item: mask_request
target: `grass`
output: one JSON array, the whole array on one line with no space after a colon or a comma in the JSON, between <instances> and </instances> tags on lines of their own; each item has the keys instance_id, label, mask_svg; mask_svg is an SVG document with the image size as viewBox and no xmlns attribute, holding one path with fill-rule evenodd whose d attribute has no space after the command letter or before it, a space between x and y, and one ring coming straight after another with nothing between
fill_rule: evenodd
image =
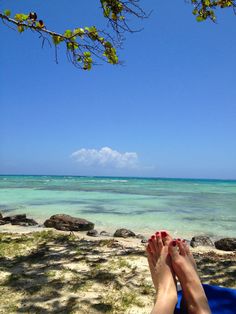
<instances>
[{"instance_id":1,"label":"grass","mask_svg":"<svg viewBox=\"0 0 236 314\"><path fill-rule=\"evenodd\" d=\"M141 281L139 287L140 293L143 295L153 295L154 297L155 293L155 290L152 284L146 282L142 280Z\"/></svg>"},{"instance_id":2,"label":"grass","mask_svg":"<svg viewBox=\"0 0 236 314\"><path fill-rule=\"evenodd\" d=\"M79 238L72 234L61 233L50 230L25 235L13 234L0 234L0 314L10 313L12 314L19 313L19 309L24 309L25 313L68 313L73 314L94 313L125 314L138 312L138 308L143 308L144 304L151 307L155 294L155 290L152 285L147 263L144 257L134 255L120 256L121 247L117 240L109 239L100 240ZM235 285L235 270L233 266L234 260L230 258L213 256L209 261L210 266L206 267L203 257L199 256L199 269L205 278L226 283L231 286ZM212 269L220 270L220 276L213 278ZM151 312L150 308L145 307L145 312Z\"/></svg>"},{"instance_id":3,"label":"grass","mask_svg":"<svg viewBox=\"0 0 236 314\"><path fill-rule=\"evenodd\" d=\"M107 265L106 266L108 269L113 270L120 270L125 268L132 269L133 269L133 268L132 264L128 262L126 258L121 257L117 257L112 259L111 259Z\"/></svg>"},{"instance_id":4,"label":"grass","mask_svg":"<svg viewBox=\"0 0 236 314\"><path fill-rule=\"evenodd\" d=\"M125 313L126 310L131 307L134 306L142 308L145 306L143 302L140 299L137 293L133 291L122 291L112 290L114 291L109 291L108 293L103 295L100 303L100 307L108 310L104 313L118 314L119 313Z\"/></svg>"}]
</instances>

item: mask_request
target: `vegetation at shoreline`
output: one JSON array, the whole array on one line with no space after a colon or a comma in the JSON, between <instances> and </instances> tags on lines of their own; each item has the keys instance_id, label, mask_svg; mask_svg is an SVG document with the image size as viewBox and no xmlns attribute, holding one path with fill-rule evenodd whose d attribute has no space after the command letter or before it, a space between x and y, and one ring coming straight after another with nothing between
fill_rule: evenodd
<instances>
[{"instance_id":1,"label":"vegetation at shoreline","mask_svg":"<svg viewBox=\"0 0 236 314\"><path fill-rule=\"evenodd\" d=\"M80 235L53 231L50 230L25 234L14 234L6 233L0 234L0 313L97 313L132 313L146 313L151 309L155 295L155 291L152 284L144 251L144 246L130 247L130 242L125 243L113 238L98 239L94 238L86 238ZM204 282L223 285L230 287L236 287L235 276L236 271L235 266L235 252L220 256L213 252L205 254L196 252L195 256L201 276Z\"/></svg>"}]
</instances>

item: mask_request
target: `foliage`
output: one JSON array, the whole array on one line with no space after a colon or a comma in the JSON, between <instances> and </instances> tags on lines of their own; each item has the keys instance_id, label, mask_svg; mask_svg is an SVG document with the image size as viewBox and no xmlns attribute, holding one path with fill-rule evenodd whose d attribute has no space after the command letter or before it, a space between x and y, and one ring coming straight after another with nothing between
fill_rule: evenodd
<instances>
[{"instance_id":1,"label":"foliage","mask_svg":"<svg viewBox=\"0 0 236 314\"><path fill-rule=\"evenodd\" d=\"M192 4L193 4L194 8L192 12L196 16L196 20L199 22L209 19L215 22L216 20L215 10L218 8L227 8L231 7L235 12L236 4L235 0L221 0L217 1L211 0L200 0L202 1L196 0L191 0Z\"/></svg>"},{"instance_id":2,"label":"foliage","mask_svg":"<svg viewBox=\"0 0 236 314\"><path fill-rule=\"evenodd\" d=\"M143 19L149 17L140 6L140 0L100 0L101 7L104 17L108 22L108 27L111 26L109 33L103 30L99 30L96 26L82 27L77 27L73 29L68 29L63 32L52 31L47 29L43 20L39 19L36 12L24 13L17 13L13 16L9 8L0 13L0 17L3 23L11 27L10 24L17 29L20 34L28 30L39 34L43 45L45 40L54 45L55 49L55 57L57 63L57 49L59 45L64 45L66 49L68 59L77 67L86 70L90 70L93 64L95 64L100 60L107 62L111 64L116 64L120 63L117 53L117 48L120 48L126 32L132 33L140 30L133 30L129 25L127 17L134 17L139 19ZM235 0L190 0L194 8L192 13L195 15L198 22L209 19L215 22L216 18L215 12L217 8L226 8L231 7L234 11L236 6Z\"/></svg>"}]
</instances>

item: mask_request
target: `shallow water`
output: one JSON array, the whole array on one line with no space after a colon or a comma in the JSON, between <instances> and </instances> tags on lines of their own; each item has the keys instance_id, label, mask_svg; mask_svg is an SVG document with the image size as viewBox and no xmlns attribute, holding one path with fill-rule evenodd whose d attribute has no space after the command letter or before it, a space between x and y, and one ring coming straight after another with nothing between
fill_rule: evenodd
<instances>
[{"instance_id":1,"label":"shallow water","mask_svg":"<svg viewBox=\"0 0 236 314\"><path fill-rule=\"evenodd\" d=\"M125 227L141 233L149 234L159 229L167 229L176 235L188 237L198 234L206 234L214 237L231 236L236 237L236 181L177 179L162 179L99 177L42 176L0 176L0 210L4 215L9 214L24 213L42 223L47 218L56 213L64 213L88 219L94 222L98 228L113 231L119 227Z\"/></svg>"}]
</instances>

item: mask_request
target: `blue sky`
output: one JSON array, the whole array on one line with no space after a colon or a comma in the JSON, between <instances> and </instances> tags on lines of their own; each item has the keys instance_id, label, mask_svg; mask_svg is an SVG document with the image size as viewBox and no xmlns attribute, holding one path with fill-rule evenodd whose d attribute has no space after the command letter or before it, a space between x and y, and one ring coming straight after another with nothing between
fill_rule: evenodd
<instances>
[{"instance_id":1,"label":"blue sky","mask_svg":"<svg viewBox=\"0 0 236 314\"><path fill-rule=\"evenodd\" d=\"M68 62L63 51L59 51L59 64L54 63L54 51L47 45L42 49L38 36L30 32L19 34L0 24L1 49L0 96L0 174L46 174L103 175L206 178L225 178L236 179L236 93L235 84L236 62L236 18L231 10L218 10L218 24L209 22L197 23L191 13L192 7L183 0L175 1L157 1L149 0L143 2L148 10L154 10L149 19L136 23L145 30L128 36L119 57L125 62L124 66L105 65L96 67L90 72L79 71ZM45 22L47 27L62 32L66 29L104 23L98 1L67 1L63 0L46 2L32 0L21 1L3 0L0 4L0 9L10 8L13 13L35 11Z\"/></svg>"}]
</instances>

